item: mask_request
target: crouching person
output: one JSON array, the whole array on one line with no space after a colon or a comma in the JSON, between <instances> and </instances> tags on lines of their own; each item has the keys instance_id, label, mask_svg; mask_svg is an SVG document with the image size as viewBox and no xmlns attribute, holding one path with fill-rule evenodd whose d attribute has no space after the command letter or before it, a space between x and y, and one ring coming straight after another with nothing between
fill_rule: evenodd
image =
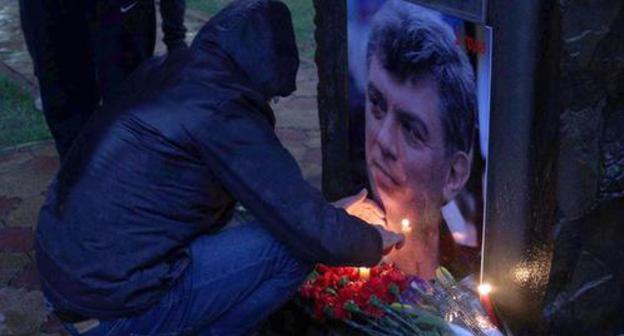
<instances>
[{"instance_id":1,"label":"crouching person","mask_svg":"<svg viewBox=\"0 0 624 336\"><path fill-rule=\"evenodd\" d=\"M401 243L403 237L349 215L344 209L326 202L321 193L305 182L296 163L274 134L274 115L267 102L274 96L287 96L294 91L298 57L289 10L282 2L271 0L236 0L204 26L190 48L145 62L126 82L120 94L96 111L69 151L41 209L35 242L43 292L55 313L73 335L245 335L294 293L315 262L337 265L369 266L377 263L384 252ZM254 215L256 222L223 229L229 220L238 201ZM370 210L375 221L383 223L383 217L361 194L358 200L338 203L345 207L362 207L358 213Z\"/></svg>"}]
</instances>

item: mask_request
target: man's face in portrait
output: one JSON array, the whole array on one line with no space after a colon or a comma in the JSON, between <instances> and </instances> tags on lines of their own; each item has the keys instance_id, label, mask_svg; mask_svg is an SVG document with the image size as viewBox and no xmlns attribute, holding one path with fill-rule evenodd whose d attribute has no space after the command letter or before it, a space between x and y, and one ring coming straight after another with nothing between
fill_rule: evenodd
<instances>
[{"instance_id":1,"label":"man's face in portrait","mask_svg":"<svg viewBox=\"0 0 624 336\"><path fill-rule=\"evenodd\" d=\"M407 218L418 227L437 224L437 213L450 195L447 191L449 187L449 173L452 162L445 149L444 133L439 108L440 104L437 86L433 79L425 77L414 81L409 79L402 82L397 81L380 63L377 57L373 56L370 63L366 99L366 159L369 178L374 193L386 211L388 222L392 229L399 231L400 219Z\"/></svg>"}]
</instances>

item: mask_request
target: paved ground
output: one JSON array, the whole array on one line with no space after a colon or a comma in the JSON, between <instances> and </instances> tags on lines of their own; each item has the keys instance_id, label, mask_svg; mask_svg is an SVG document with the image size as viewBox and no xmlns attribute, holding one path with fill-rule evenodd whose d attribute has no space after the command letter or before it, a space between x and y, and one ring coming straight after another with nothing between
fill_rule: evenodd
<instances>
[{"instance_id":1,"label":"paved ground","mask_svg":"<svg viewBox=\"0 0 624 336\"><path fill-rule=\"evenodd\" d=\"M59 335L63 334L58 322L46 315L39 288L37 271L33 262L32 237L39 208L45 199L46 187L58 168L58 159L51 140L12 148L0 149L0 335ZM278 135L300 164L305 177L313 184L320 186L321 166L320 135L316 101L316 70L311 60L302 60L302 66L298 75L298 89L293 96L281 100L275 110L278 122L277 129ZM17 0L0 0L0 61L22 77L24 82L35 85L36 81L32 73L32 65L24 46L19 24ZM187 15L190 40L205 18L192 12ZM156 52L163 52L164 46L160 42Z\"/></svg>"}]
</instances>

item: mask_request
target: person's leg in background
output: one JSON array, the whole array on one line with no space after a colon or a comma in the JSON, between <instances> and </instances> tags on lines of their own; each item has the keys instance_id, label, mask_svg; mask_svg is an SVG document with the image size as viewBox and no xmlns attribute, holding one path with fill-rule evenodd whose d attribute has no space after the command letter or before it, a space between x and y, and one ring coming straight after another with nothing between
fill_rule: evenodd
<instances>
[{"instance_id":1,"label":"person's leg in background","mask_svg":"<svg viewBox=\"0 0 624 336\"><path fill-rule=\"evenodd\" d=\"M32 58L40 89L45 117L49 128L54 138L61 161L77 135L96 107L100 99L97 88L86 11L89 4L83 0L20 0L20 13L25 40Z\"/></svg>"},{"instance_id":2,"label":"person's leg in background","mask_svg":"<svg viewBox=\"0 0 624 336\"><path fill-rule=\"evenodd\" d=\"M36 19L34 15L42 15L43 12L40 7L42 5L40 1L19 0L20 23L22 30L26 46L30 56L34 58L36 50L35 39L36 34L42 34L35 31L41 24L42 19ZM37 92L34 104L36 109L43 112L43 109L41 97L41 93ZM36 78L37 76L37 62L33 61L33 71ZM25 2L29 2L29 4L25 4Z\"/></svg>"},{"instance_id":3,"label":"person's leg in background","mask_svg":"<svg viewBox=\"0 0 624 336\"><path fill-rule=\"evenodd\" d=\"M19 5L20 23L26 46L28 51L33 59L36 55L37 40L41 39L41 37L36 37L42 35L41 29L43 24L43 17L44 13L42 8L43 4L41 1L23 0L19 0ZM33 68L35 76L37 76L37 69L38 65L36 61L33 60Z\"/></svg>"},{"instance_id":4,"label":"person's leg in background","mask_svg":"<svg viewBox=\"0 0 624 336\"><path fill-rule=\"evenodd\" d=\"M92 27L92 46L95 53L95 60L100 90L104 101L114 96L120 85L142 62L153 56L156 42L156 16L154 0L110 0L108 1L97 1L94 17L91 21Z\"/></svg>"},{"instance_id":5,"label":"person's leg in background","mask_svg":"<svg viewBox=\"0 0 624 336\"><path fill-rule=\"evenodd\" d=\"M162 19L163 42L165 43L169 52L182 48L187 46L185 39L187 30L184 24L184 18L186 7L186 0L160 0L160 11Z\"/></svg>"}]
</instances>

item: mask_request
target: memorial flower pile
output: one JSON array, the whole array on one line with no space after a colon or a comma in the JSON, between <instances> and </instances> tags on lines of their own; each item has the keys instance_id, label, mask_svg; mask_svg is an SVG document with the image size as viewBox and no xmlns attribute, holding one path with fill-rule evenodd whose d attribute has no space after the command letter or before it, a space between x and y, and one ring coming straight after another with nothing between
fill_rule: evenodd
<instances>
[{"instance_id":1,"label":"memorial flower pile","mask_svg":"<svg viewBox=\"0 0 624 336\"><path fill-rule=\"evenodd\" d=\"M403 273L392 264L383 264L371 268L333 267L318 265L300 289L301 302L314 318L324 323L328 321L346 325L368 335L475 335L501 335L489 320L476 295L458 284L446 269L440 268L436 273L436 280L426 281Z\"/></svg>"},{"instance_id":2,"label":"memorial flower pile","mask_svg":"<svg viewBox=\"0 0 624 336\"><path fill-rule=\"evenodd\" d=\"M337 267L331 268L323 265L319 265L300 290L301 297L313 302L314 314L317 319L323 320L327 317L342 320L351 319L353 313L361 312L375 318L383 317L386 313L378 305L389 305L400 300L400 295L407 287L407 277L395 267L387 263L370 269L366 269L350 267Z\"/></svg>"}]
</instances>

